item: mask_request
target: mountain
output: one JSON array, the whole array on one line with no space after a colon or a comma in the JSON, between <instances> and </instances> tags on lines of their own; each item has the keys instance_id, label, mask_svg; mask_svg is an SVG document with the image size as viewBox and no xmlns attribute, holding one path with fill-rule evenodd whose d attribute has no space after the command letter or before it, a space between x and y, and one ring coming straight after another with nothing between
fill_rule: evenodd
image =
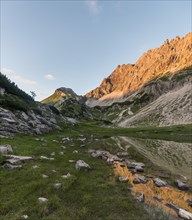
<instances>
[{"instance_id":1,"label":"mountain","mask_svg":"<svg viewBox=\"0 0 192 220\"><path fill-rule=\"evenodd\" d=\"M89 107L97 106L108 106L116 102L122 102L126 100L126 98L143 87L146 84L154 79L164 76L172 75L185 68L192 66L192 31L182 38L176 37L170 41L167 40L158 48L150 50L145 53L139 58L135 64L127 64L119 65L112 73L112 74L103 80L99 87L89 92L85 95L88 99L86 103Z\"/></svg>"},{"instance_id":2,"label":"mountain","mask_svg":"<svg viewBox=\"0 0 192 220\"><path fill-rule=\"evenodd\" d=\"M57 89L56 90L52 95L41 101L42 103L55 105L56 103L61 102L66 99L71 98L69 97L73 98L77 98L78 97L76 93L71 89L69 88L62 87Z\"/></svg>"},{"instance_id":3,"label":"mountain","mask_svg":"<svg viewBox=\"0 0 192 220\"><path fill-rule=\"evenodd\" d=\"M118 126L123 127L128 127L147 126L151 125L156 126L162 126L184 124L192 124L192 104L191 106L192 95L191 91L192 85L192 67L190 67L177 72L172 75L166 75L151 81L146 84L140 89L126 98L124 102L118 103L120 102L114 103L110 106L106 107L101 107L105 109L105 114L106 119L110 120Z\"/></svg>"},{"instance_id":4,"label":"mountain","mask_svg":"<svg viewBox=\"0 0 192 220\"><path fill-rule=\"evenodd\" d=\"M97 118L100 114L98 110L89 108L85 103L86 102L86 98L82 96L77 95L73 90L69 88L62 87L57 89L56 89L54 93L52 95L45 99L40 102L42 103L51 106L55 107L63 116L71 118L84 118L91 119L96 116Z\"/></svg>"}]
</instances>

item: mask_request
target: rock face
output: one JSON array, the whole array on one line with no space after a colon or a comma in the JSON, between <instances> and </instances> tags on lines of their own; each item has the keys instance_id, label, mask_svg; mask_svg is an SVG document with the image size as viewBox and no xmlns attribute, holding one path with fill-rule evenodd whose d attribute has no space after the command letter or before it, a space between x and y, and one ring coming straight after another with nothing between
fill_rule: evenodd
<instances>
[{"instance_id":1,"label":"rock face","mask_svg":"<svg viewBox=\"0 0 192 220\"><path fill-rule=\"evenodd\" d=\"M87 103L89 106L102 105L102 101L107 100L113 99L117 100L129 95L135 92L145 84L151 80L160 76L173 73L190 66L192 66L192 40L192 31L183 38L177 37L173 39L169 42L169 40L166 40L163 45L158 48L148 51L141 56L135 64L127 64L119 65L113 72L110 76L103 80L99 87L86 94L86 98L98 99L101 101L99 105L99 102L95 103L95 100L88 100Z\"/></svg>"},{"instance_id":2,"label":"rock face","mask_svg":"<svg viewBox=\"0 0 192 220\"><path fill-rule=\"evenodd\" d=\"M60 128L57 124L56 120L56 116L48 106L44 105L39 105L39 114L31 110L27 112L19 111L13 112L9 110L0 107L0 135L5 136L13 136L17 133L36 134L40 134L47 133L52 130L55 129L60 129Z\"/></svg>"}]
</instances>

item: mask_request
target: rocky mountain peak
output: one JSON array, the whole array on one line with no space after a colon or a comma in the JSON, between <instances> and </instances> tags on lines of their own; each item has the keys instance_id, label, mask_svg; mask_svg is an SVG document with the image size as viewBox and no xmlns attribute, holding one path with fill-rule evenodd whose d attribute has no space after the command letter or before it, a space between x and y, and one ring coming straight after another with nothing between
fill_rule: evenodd
<instances>
[{"instance_id":1,"label":"rocky mountain peak","mask_svg":"<svg viewBox=\"0 0 192 220\"><path fill-rule=\"evenodd\" d=\"M168 38L159 48L151 49L146 52L139 58L135 64L126 64L120 65L114 70L110 76L103 80L99 87L91 91L85 95L88 98L100 99L104 100L111 99L128 96L139 89L148 82L155 78L161 77L166 74L173 74L178 71L187 67L192 66L192 31L185 36L181 38L177 36L173 39L169 41Z\"/></svg>"},{"instance_id":2,"label":"rocky mountain peak","mask_svg":"<svg viewBox=\"0 0 192 220\"><path fill-rule=\"evenodd\" d=\"M77 96L77 95L71 88L61 87L57 89L56 89L55 93L63 93L64 95L68 95Z\"/></svg>"}]
</instances>

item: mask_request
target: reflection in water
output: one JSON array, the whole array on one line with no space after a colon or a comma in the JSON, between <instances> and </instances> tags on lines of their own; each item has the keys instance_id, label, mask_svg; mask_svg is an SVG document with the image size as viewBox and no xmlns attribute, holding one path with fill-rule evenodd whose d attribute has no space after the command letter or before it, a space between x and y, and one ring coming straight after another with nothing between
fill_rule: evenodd
<instances>
[{"instance_id":1,"label":"reflection in water","mask_svg":"<svg viewBox=\"0 0 192 220\"><path fill-rule=\"evenodd\" d=\"M190 180L192 180L192 144L188 143L179 143L171 141L158 140L146 139L139 139L128 137L113 137L117 144L119 146L123 149L122 145L126 151L130 145L131 146L135 148L136 150L147 158L154 164L165 169L170 171L174 174L183 175L189 179Z\"/></svg>"},{"instance_id":2,"label":"reflection in water","mask_svg":"<svg viewBox=\"0 0 192 220\"><path fill-rule=\"evenodd\" d=\"M167 203L171 203L190 212L192 212L192 207L189 206L186 201L192 197L189 193L183 192L175 188L169 187L156 187L151 178L146 184L133 184L133 180L140 176L137 174L132 174L126 167L122 167L120 163L116 163L115 166L114 171L117 176L124 176L128 177L128 182L132 185L132 189L131 191L133 195L135 195L139 193L145 195L145 198L148 203L152 203L152 204L160 206L168 211L174 215L177 214L172 209L168 208L165 204ZM162 201L163 202L159 202L155 200L154 200L154 197L159 197Z\"/></svg>"}]
</instances>

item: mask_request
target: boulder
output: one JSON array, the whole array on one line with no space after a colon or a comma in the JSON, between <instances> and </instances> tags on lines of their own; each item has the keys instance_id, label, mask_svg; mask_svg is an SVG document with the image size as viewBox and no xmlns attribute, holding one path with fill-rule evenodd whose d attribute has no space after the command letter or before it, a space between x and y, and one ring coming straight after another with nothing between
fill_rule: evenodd
<instances>
[{"instance_id":1,"label":"boulder","mask_svg":"<svg viewBox=\"0 0 192 220\"><path fill-rule=\"evenodd\" d=\"M135 184L142 184L140 183L145 184L149 181L144 177L146 176L139 176L139 177L134 179L133 182Z\"/></svg>"},{"instance_id":2,"label":"boulder","mask_svg":"<svg viewBox=\"0 0 192 220\"><path fill-rule=\"evenodd\" d=\"M75 165L76 169L79 170L91 170L91 167L86 163L82 160L78 160Z\"/></svg>"},{"instance_id":3,"label":"boulder","mask_svg":"<svg viewBox=\"0 0 192 220\"><path fill-rule=\"evenodd\" d=\"M7 163L3 165L3 168L7 170L20 170L22 167L22 165L12 165Z\"/></svg>"},{"instance_id":4,"label":"boulder","mask_svg":"<svg viewBox=\"0 0 192 220\"><path fill-rule=\"evenodd\" d=\"M100 158L104 160L107 160L110 155L110 153L106 151L104 151L96 150L98 151L94 150L89 150L88 152L92 157L96 158Z\"/></svg>"},{"instance_id":5,"label":"boulder","mask_svg":"<svg viewBox=\"0 0 192 220\"><path fill-rule=\"evenodd\" d=\"M11 145L5 144L7 145L0 145L0 153L3 154L13 153L13 149L12 149Z\"/></svg>"},{"instance_id":6,"label":"boulder","mask_svg":"<svg viewBox=\"0 0 192 220\"><path fill-rule=\"evenodd\" d=\"M117 155L119 157L124 157L128 156L128 152L124 152L126 151L122 152L118 152Z\"/></svg>"},{"instance_id":7,"label":"boulder","mask_svg":"<svg viewBox=\"0 0 192 220\"><path fill-rule=\"evenodd\" d=\"M177 187L181 190L188 190L189 188L189 186L181 181L180 180L176 180L175 183Z\"/></svg>"},{"instance_id":8,"label":"boulder","mask_svg":"<svg viewBox=\"0 0 192 220\"><path fill-rule=\"evenodd\" d=\"M167 185L167 182L162 180L158 178L153 178L153 180L154 184L158 187L163 187Z\"/></svg>"},{"instance_id":9,"label":"boulder","mask_svg":"<svg viewBox=\"0 0 192 220\"><path fill-rule=\"evenodd\" d=\"M128 168L132 170L136 170L138 172L143 172L144 170L145 164L144 163L136 162L128 162L127 165Z\"/></svg>"},{"instance_id":10,"label":"boulder","mask_svg":"<svg viewBox=\"0 0 192 220\"><path fill-rule=\"evenodd\" d=\"M33 158L28 156L20 156L12 155L8 155L6 156L10 158L5 161L12 164L18 164L26 162L29 162L33 160Z\"/></svg>"},{"instance_id":11,"label":"boulder","mask_svg":"<svg viewBox=\"0 0 192 220\"><path fill-rule=\"evenodd\" d=\"M180 208L178 214L178 216L182 218L183 219L188 220L192 220L192 213Z\"/></svg>"}]
</instances>

